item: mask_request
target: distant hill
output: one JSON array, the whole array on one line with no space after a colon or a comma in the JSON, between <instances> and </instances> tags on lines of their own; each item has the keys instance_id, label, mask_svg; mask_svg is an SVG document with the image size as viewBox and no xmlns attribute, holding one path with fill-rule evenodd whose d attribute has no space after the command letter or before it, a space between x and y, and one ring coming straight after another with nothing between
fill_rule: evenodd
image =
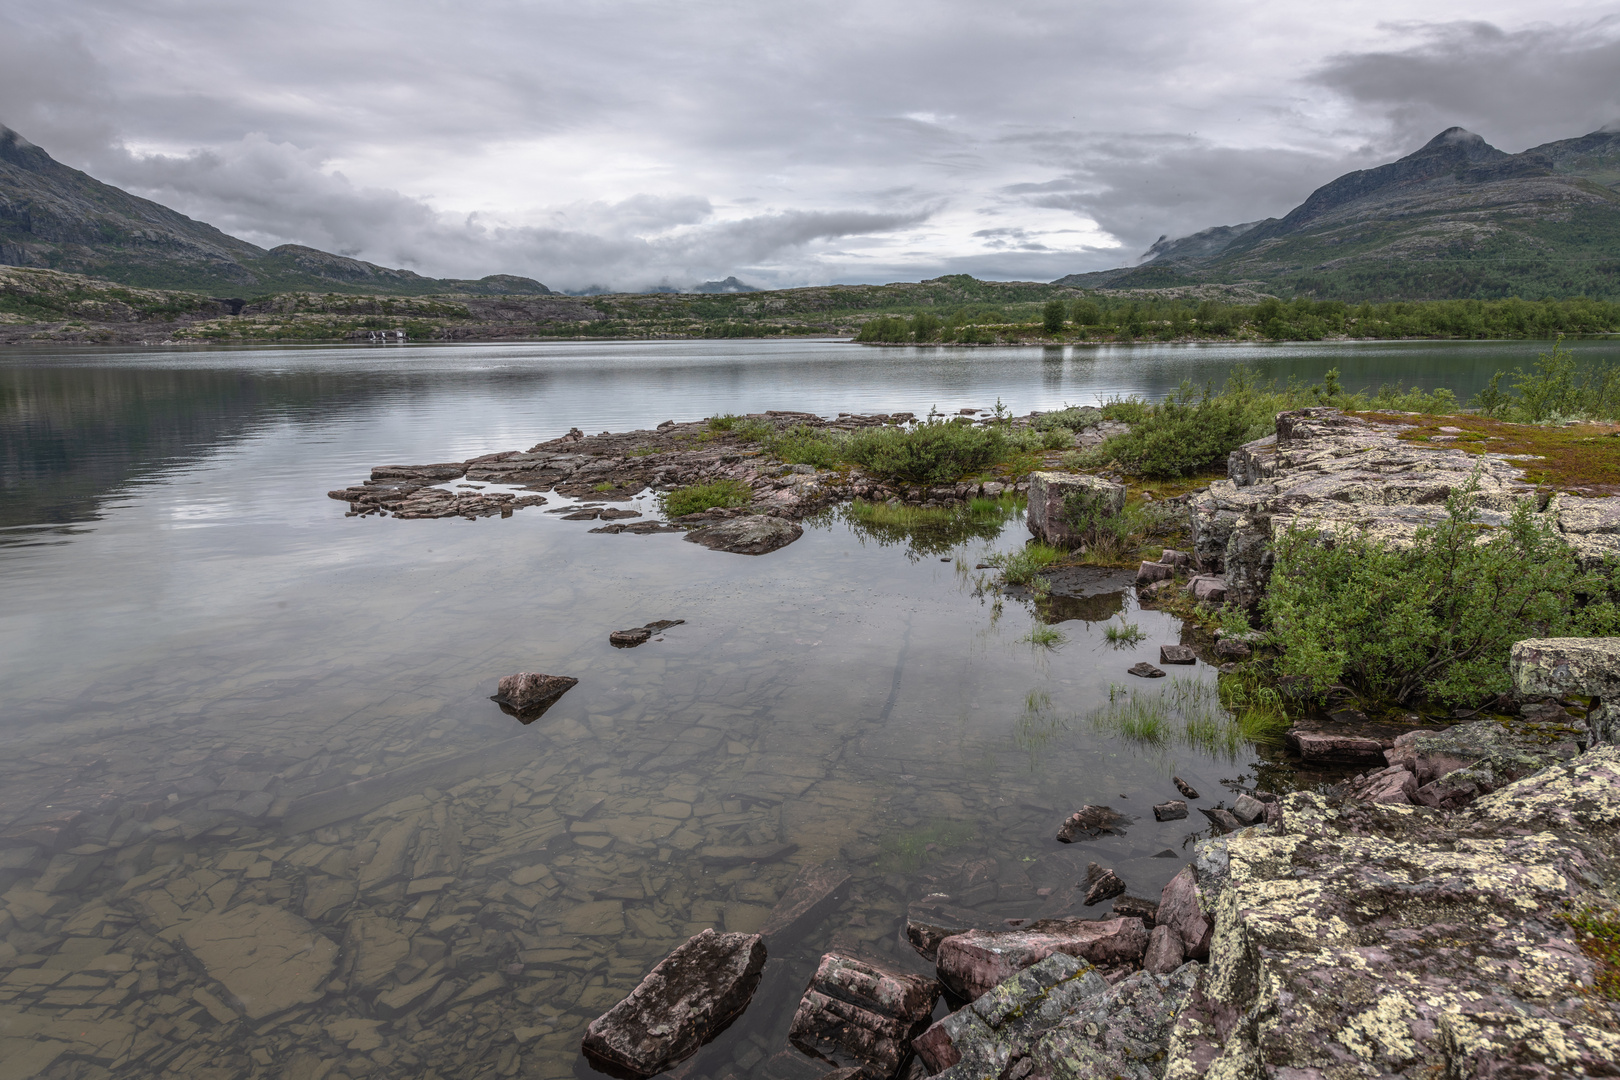
<instances>
[{"instance_id":1,"label":"distant hill","mask_svg":"<svg viewBox=\"0 0 1620 1080\"><path fill-rule=\"evenodd\" d=\"M428 277L298 245L283 245L267 251L149 200L139 198L60 163L10 129L0 125L0 265L47 268L148 288L195 290L230 297L255 297L291 290L399 295L458 294L487 295L551 295L551 289L529 278L499 274L474 281Z\"/></svg>"},{"instance_id":2,"label":"distant hill","mask_svg":"<svg viewBox=\"0 0 1620 1080\"><path fill-rule=\"evenodd\" d=\"M716 281L707 281L693 287L691 291L695 293L710 294L725 294L750 293L763 291L757 287L746 284L740 281L734 276L729 276L722 280Z\"/></svg>"},{"instance_id":3,"label":"distant hill","mask_svg":"<svg viewBox=\"0 0 1620 1080\"><path fill-rule=\"evenodd\" d=\"M1606 129L1510 155L1490 145L1477 135L1454 126L1399 161L1347 174L1319 188L1285 217L1209 229L1178 239L1160 238L1140 266L1064 277L1053 283L1088 288L1162 288L1203 283L1249 283L1271 291L1340 299L1417 299L1567 296L1620 297L1620 129Z\"/></svg>"}]
</instances>

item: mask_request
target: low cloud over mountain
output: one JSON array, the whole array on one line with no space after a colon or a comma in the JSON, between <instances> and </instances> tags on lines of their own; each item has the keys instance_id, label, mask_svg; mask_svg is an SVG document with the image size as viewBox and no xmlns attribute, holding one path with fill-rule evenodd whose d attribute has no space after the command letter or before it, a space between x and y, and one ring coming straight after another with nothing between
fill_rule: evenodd
<instances>
[{"instance_id":1,"label":"low cloud over mountain","mask_svg":"<svg viewBox=\"0 0 1620 1080\"><path fill-rule=\"evenodd\" d=\"M244 7L179 0L158 6L82 0L0 13L0 118L66 163L266 247L294 242L437 276L528 275L558 287L686 285L733 276L761 285L913 279L949 272L1041 279L1132 262L1162 235L1280 215L1333 176L1408 153L1436 131L1457 123L1512 151L1620 119L1620 23L1577 5L1430 3L1421 23L1392 0L1297 10L1180 0L1153 6L1032 0L1010 6L928 3L677 6L635 1L600 7L544 2L492 10L405 0Z\"/></svg>"}]
</instances>

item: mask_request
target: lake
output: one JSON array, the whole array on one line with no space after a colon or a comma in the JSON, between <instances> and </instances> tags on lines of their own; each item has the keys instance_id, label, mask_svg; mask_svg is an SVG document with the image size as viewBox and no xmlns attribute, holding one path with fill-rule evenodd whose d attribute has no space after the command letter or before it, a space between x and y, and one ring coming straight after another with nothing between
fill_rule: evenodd
<instances>
[{"instance_id":1,"label":"lake","mask_svg":"<svg viewBox=\"0 0 1620 1080\"><path fill-rule=\"evenodd\" d=\"M980 561L1025 542L1021 521L971 537L878 536L833 514L812 522L798 543L758 559L709 551L671 535L601 535L537 509L479 521L351 518L325 492L364 479L375 464L447 461L529 446L578 427L590 433L772 408L824 413L1006 407L1018 413L1219 381L1239 363L1265 378L1314 380L1334 366L1348 388L1397 382L1474 393L1495 370L1531 363L1542 342L872 349L839 342L733 342L15 351L0 358L0 1042L48 1075L189 1076L592 1076L576 1050L585 1024L626 994L655 961L700 928L757 930L800 867L828 862L852 875L841 909L777 953L750 1011L699 1057L692 1077L765 1072L818 955L838 947L928 971L903 938L906 905L934 893L987 919L1104 914L1076 894L1091 861L1114 868L1135 896L1154 898L1209 829L1201 817L1156 824L1150 811L1182 776L1214 807L1240 789L1311 784L1276 749L1123 742L1091 719L1113 693L1163 693L1207 705L1214 672L1200 663L1155 686L1126 688L1128 665L1181 638L1177 620L1137 608L1127 575L1082 574L1052 650L1030 644L1031 604L987 588ZM521 670L573 675L581 682L535 724L523 726L488 700L500 676ZM1084 803L1108 804L1127 816L1121 832L1070 846L1054 842L1057 824ZM686 620L638 649L611 648L608 632L661 619ZM1129 620L1147 635L1134 650L1110 647L1102 631ZM1611 356L1612 344L1578 342L1583 356Z\"/></svg>"}]
</instances>

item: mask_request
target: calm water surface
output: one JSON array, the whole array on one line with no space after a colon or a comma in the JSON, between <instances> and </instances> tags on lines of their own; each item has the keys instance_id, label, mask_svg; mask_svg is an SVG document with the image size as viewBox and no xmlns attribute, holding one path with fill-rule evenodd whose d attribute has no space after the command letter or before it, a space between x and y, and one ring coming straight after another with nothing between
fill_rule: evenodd
<instances>
[{"instance_id":1,"label":"calm water surface","mask_svg":"<svg viewBox=\"0 0 1620 1080\"><path fill-rule=\"evenodd\" d=\"M906 904L936 893L989 919L1087 913L1074 889L1092 860L1115 868L1136 896L1155 897L1202 832L1201 818L1156 825L1148 809L1183 775L1215 806L1241 784L1291 782L1275 754L1140 749L1114 741L1087 722L1130 664L1179 639L1179 623L1137 607L1117 575L1079 582L1058 649L1031 647L1029 607L984 592L972 567L988 552L1022 544L1023 527L942 546L881 541L833 517L787 548L760 559L711 552L670 535L606 536L531 508L503 521L352 519L325 492L364 478L373 464L453 460L532 445L578 426L589 432L778 407L826 413L1008 406L1018 413L1220 379L1239 362L1267 377L1315 379L1335 365L1349 387L1397 381L1473 393L1494 370L1533 360L1536 343L874 350L833 342L703 343L16 353L0 359L0 1048L45 1076L576 1076L582 1027L631 989L650 964L699 928L757 929L800 866L831 861L853 874L844 906L806 939L779 949L753 1007L700 1058L695 1075L776 1075L791 1010L820 952L838 946L927 970L902 939ZM487 700L501 674L522 670L572 674L581 683L528 728ZM1061 817L1090 801L1130 814L1124 834L1066 847L1051 840ZM610 648L610 630L675 617L686 622L635 651ZM1149 637L1133 652L1110 649L1101 634L1110 618L1136 621ZM768 860L732 865L728 848L775 849ZM1182 674L1184 692L1212 682L1203 665Z\"/></svg>"}]
</instances>

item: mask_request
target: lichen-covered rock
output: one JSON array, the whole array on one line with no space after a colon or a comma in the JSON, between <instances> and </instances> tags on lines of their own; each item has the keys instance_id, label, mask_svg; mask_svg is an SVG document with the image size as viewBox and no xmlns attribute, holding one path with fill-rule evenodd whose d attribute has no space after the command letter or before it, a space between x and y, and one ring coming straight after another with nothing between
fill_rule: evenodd
<instances>
[{"instance_id":1,"label":"lichen-covered rock","mask_svg":"<svg viewBox=\"0 0 1620 1080\"><path fill-rule=\"evenodd\" d=\"M1088 475L1037 470L1030 475L1026 519L1030 532L1043 541L1061 547L1073 547L1082 540L1072 524L1077 516L1115 517L1123 511L1126 494L1125 486Z\"/></svg>"},{"instance_id":2,"label":"lichen-covered rock","mask_svg":"<svg viewBox=\"0 0 1620 1080\"><path fill-rule=\"evenodd\" d=\"M1497 721L1476 721L1437 731L1418 730L1399 735L1384 756L1390 765L1412 772L1418 787L1411 800L1431 807L1453 809L1476 797L1532 773L1563 757L1573 756L1573 744L1565 754L1557 744L1521 737Z\"/></svg>"},{"instance_id":3,"label":"lichen-covered rock","mask_svg":"<svg viewBox=\"0 0 1620 1080\"><path fill-rule=\"evenodd\" d=\"M618 1076L650 1077L689 1057L747 1007L760 980L767 954L761 936L739 933L720 933L708 928L674 950L654 968L629 995L589 1025L581 1047L586 1057L599 1068Z\"/></svg>"},{"instance_id":4,"label":"lichen-covered rock","mask_svg":"<svg viewBox=\"0 0 1620 1080\"><path fill-rule=\"evenodd\" d=\"M1028 1075L1046 1080L1095 1080L1105 1077L1115 1080L1160 1080L1164 1075L1168 1042L1177 1019L1191 998L1200 966L1188 963L1165 975L1144 971L1132 974L1083 1006L1035 1041L1028 1054L1035 1066Z\"/></svg>"},{"instance_id":5,"label":"lichen-covered rock","mask_svg":"<svg viewBox=\"0 0 1620 1080\"><path fill-rule=\"evenodd\" d=\"M1594 745L1612 744L1620 734L1610 716L1620 698L1620 638L1553 638L1525 640L1512 645L1509 664L1516 690L1524 697L1582 695L1601 699L1588 716L1589 741ZM1612 513L1620 518L1620 505Z\"/></svg>"},{"instance_id":6,"label":"lichen-covered rock","mask_svg":"<svg viewBox=\"0 0 1620 1080\"><path fill-rule=\"evenodd\" d=\"M920 1057L931 1072L950 1080L976 1080L981 1076L999 1077L1013 1058L1027 1055L1032 1041L1086 1004L1108 992L1109 986L1091 964L1058 952L993 986L968 1006L934 1024L913 1042Z\"/></svg>"},{"instance_id":7,"label":"lichen-covered rock","mask_svg":"<svg viewBox=\"0 0 1620 1080\"><path fill-rule=\"evenodd\" d=\"M1506 785L1453 815L1417 806L1333 802L1316 793L1287 796L1279 825L1245 830L1200 853L1200 886L1209 888L1216 924L1208 968L1172 1033L1166 1080L1200 1077L1537 1077L1611 1075L1620 1056L1620 1012L1590 994L1597 963L1578 946L1562 914L1620 879L1620 748L1605 747Z\"/></svg>"}]
</instances>

